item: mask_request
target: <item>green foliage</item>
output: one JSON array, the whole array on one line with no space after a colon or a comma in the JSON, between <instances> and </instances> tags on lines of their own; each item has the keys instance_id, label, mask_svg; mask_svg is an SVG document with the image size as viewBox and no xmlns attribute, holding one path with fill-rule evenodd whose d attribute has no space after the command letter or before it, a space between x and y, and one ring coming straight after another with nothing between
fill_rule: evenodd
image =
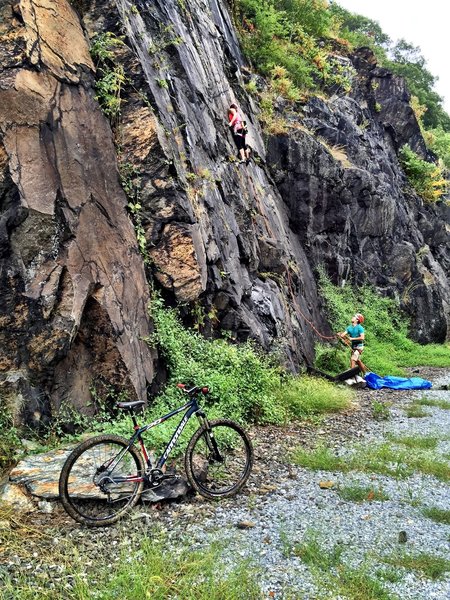
<instances>
[{"instance_id":1,"label":"green foliage","mask_svg":"<svg viewBox=\"0 0 450 600\"><path fill-rule=\"evenodd\" d=\"M450 410L450 402L443 399L441 400L437 399L433 399L424 397L416 400L413 402L419 406L428 406L435 407L439 408L443 410Z\"/></svg>"},{"instance_id":2,"label":"green foliage","mask_svg":"<svg viewBox=\"0 0 450 600\"><path fill-rule=\"evenodd\" d=\"M442 509L435 507L428 507L430 508L425 508L421 511L426 517L438 523L442 523L450 526L450 510L446 509Z\"/></svg>"},{"instance_id":3,"label":"green foliage","mask_svg":"<svg viewBox=\"0 0 450 600\"><path fill-rule=\"evenodd\" d=\"M210 392L207 397L208 415L212 417L225 416L241 422L271 423L280 424L287 420L305 418L325 412L335 411L348 406L352 393L348 390L336 390L330 383L305 377L294 377L287 374L251 344L233 345L224 339L208 340L195 331L183 328L176 310L165 308L161 299L155 294L151 304L151 313L156 330L151 342L157 345L167 364L169 376L164 393L159 396L152 407L153 413L172 410L181 400L180 392L176 387L177 382L208 386Z\"/></svg>"},{"instance_id":4,"label":"green foliage","mask_svg":"<svg viewBox=\"0 0 450 600\"><path fill-rule=\"evenodd\" d=\"M272 364L249 343L237 346L221 339L215 340L207 340L197 333L182 326L176 310L164 308L162 300L155 294L151 304L151 313L156 329L152 342L157 344L169 370L169 379L164 395L159 399L172 407L179 403L180 397L176 388L176 383L181 382L188 384L207 385L210 391L208 398L213 414L228 417L243 422L280 423L284 421L284 413L275 400L273 389L280 385L280 370Z\"/></svg>"},{"instance_id":5,"label":"green foliage","mask_svg":"<svg viewBox=\"0 0 450 600\"><path fill-rule=\"evenodd\" d=\"M22 445L18 429L15 426L7 404L0 405L0 429L1 433L0 438L0 473L6 468L13 463L16 458L18 451L22 449Z\"/></svg>"},{"instance_id":6,"label":"green foliage","mask_svg":"<svg viewBox=\"0 0 450 600\"><path fill-rule=\"evenodd\" d=\"M383 562L398 567L402 567L408 570L418 571L419 572L426 577L435 580L440 579L444 577L446 573L450 571L450 560L430 554L426 553L409 554L405 552L382 557Z\"/></svg>"},{"instance_id":7,"label":"green foliage","mask_svg":"<svg viewBox=\"0 0 450 600\"><path fill-rule=\"evenodd\" d=\"M348 325L353 314L360 311L365 317L365 348L362 360L372 371L384 375L405 375L404 367L425 366L447 367L450 362L450 344L430 344L423 346L408 339L409 319L400 309L398 304L395 300L378 295L370 286L355 288L349 285L339 287L332 284L323 269L319 269L319 288L326 305L330 322L335 331L343 331ZM331 348L326 354L328 361L326 372L339 372L343 365L338 351L339 362L332 369L332 360L334 353ZM326 353L319 347L319 357ZM347 354L347 367L349 363L348 350L344 350Z\"/></svg>"},{"instance_id":8,"label":"green foliage","mask_svg":"<svg viewBox=\"0 0 450 600\"><path fill-rule=\"evenodd\" d=\"M448 190L448 186L449 182L445 179L443 171L438 165L426 161L420 158L408 145L404 145L399 152L399 159L411 185L415 190L425 201L434 202L442 198Z\"/></svg>"},{"instance_id":9,"label":"green foliage","mask_svg":"<svg viewBox=\"0 0 450 600\"><path fill-rule=\"evenodd\" d=\"M284 408L289 419L305 419L317 415L343 410L349 407L352 396L352 391L344 387L338 387L328 381L319 378L307 377L306 376L300 377L287 376L283 381L279 387L275 389L275 396L278 404Z\"/></svg>"},{"instance_id":10,"label":"green foliage","mask_svg":"<svg viewBox=\"0 0 450 600\"><path fill-rule=\"evenodd\" d=\"M96 97L104 113L110 120L112 124L116 124L120 116L123 102L122 95L123 87L128 83L128 79L125 74L123 66L117 63L115 58L117 50L124 45L123 38L117 36L111 32L105 32L94 37L91 43L90 51L97 68Z\"/></svg>"},{"instance_id":11,"label":"green foliage","mask_svg":"<svg viewBox=\"0 0 450 600\"><path fill-rule=\"evenodd\" d=\"M361 15L352 13L335 3L333 3L330 8L331 14L335 16L340 25L341 35L350 41L355 45L362 46L378 46L387 47L391 41L388 35L383 32L378 22Z\"/></svg>"},{"instance_id":12,"label":"green foliage","mask_svg":"<svg viewBox=\"0 0 450 600\"><path fill-rule=\"evenodd\" d=\"M389 500L389 496L384 493L382 489L375 489L369 486L363 486L354 484L356 485L338 486L337 491L338 495L344 500L354 502L381 501L385 501Z\"/></svg>"},{"instance_id":13,"label":"green foliage","mask_svg":"<svg viewBox=\"0 0 450 600\"><path fill-rule=\"evenodd\" d=\"M67 536L55 544L52 536L45 535L30 525L29 519L19 527L16 517L14 527L10 528L19 543L14 555L23 554L23 564L27 554L19 548L29 548L30 537L38 538L41 565L44 570L58 568L58 572L69 573L70 585L66 576L51 577L51 586L47 577L36 577L36 573L22 568L12 576L5 573L2 579L1 598L12 600L54 600L62 598L69 600L135 600L139 598L155 600L181 599L186 600L259 600L262 594L257 580L258 572L248 560L238 559L230 569L221 569L224 548L214 544L205 549L193 550L189 539L178 540L175 548L173 540L153 528L144 527L138 539L137 531L133 537L116 535L114 540L115 552L103 552L97 557L91 557L87 560L83 545L78 547L71 536Z\"/></svg>"},{"instance_id":14,"label":"green foliage","mask_svg":"<svg viewBox=\"0 0 450 600\"><path fill-rule=\"evenodd\" d=\"M331 51L325 46L336 34L337 22L325 3L319 0L237 0L238 11L237 22L245 52L261 73L269 76L274 67L281 67L286 70L288 78L297 90L316 89L323 85L343 85L349 87L348 80L335 63Z\"/></svg>"},{"instance_id":15,"label":"green foliage","mask_svg":"<svg viewBox=\"0 0 450 600\"><path fill-rule=\"evenodd\" d=\"M403 445L411 449L435 449L438 442L438 438L433 436L410 436L406 435L402 436L390 434L388 434L387 437L391 442L399 445Z\"/></svg>"},{"instance_id":16,"label":"green foliage","mask_svg":"<svg viewBox=\"0 0 450 600\"><path fill-rule=\"evenodd\" d=\"M146 265L150 264L150 257L148 252L145 228L143 223L142 206L139 201L140 195L140 186L141 178L135 166L128 162L119 162L119 172L121 184L129 200L127 207L133 223L137 241L140 252Z\"/></svg>"},{"instance_id":17,"label":"green foliage","mask_svg":"<svg viewBox=\"0 0 450 600\"><path fill-rule=\"evenodd\" d=\"M450 117L442 106L443 99L433 89L436 79L428 70L419 49L402 39L394 44L376 21L344 9L336 3L330 4L321 0L236 0L233 4L233 13L245 53L257 70L268 77L274 67L283 67L296 92L313 91L340 88L350 91L350 74L335 61L336 44L340 45L341 54L352 48L368 46L372 49L380 64L406 79L409 90L427 109L423 122L425 128L432 129L440 128L446 132L450 132ZM377 104L374 110L381 111L381 106Z\"/></svg>"},{"instance_id":18,"label":"green foliage","mask_svg":"<svg viewBox=\"0 0 450 600\"><path fill-rule=\"evenodd\" d=\"M424 418L430 415L431 414L424 410L423 409L420 405L414 403L409 406L405 408L405 413L408 418Z\"/></svg>"},{"instance_id":19,"label":"green foliage","mask_svg":"<svg viewBox=\"0 0 450 600\"><path fill-rule=\"evenodd\" d=\"M344 564L342 560L343 547L338 543L330 549L323 544L319 543L317 536L308 531L302 543L294 546L294 552L304 562L309 565L318 585L322 588L327 588L333 596L337 593L340 597L356 600L394 600L395 596L389 594L383 586L368 573L364 565L357 568L351 568Z\"/></svg>"},{"instance_id":20,"label":"green foliage","mask_svg":"<svg viewBox=\"0 0 450 600\"><path fill-rule=\"evenodd\" d=\"M308 531L305 535L303 542L293 547L294 554L300 558L305 563L312 566L317 567L321 570L326 571L336 567L341 564L341 558L344 547L338 544L337 544L330 550L326 550L320 543L316 535Z\"/></svg>"},{"instance_id":21,"label":"green foliage","mask_svg":"<svg viewBox=\"0 0 450 600\"><path fill-rule=\"evenodd\" d=\"M442 98L432 89L437 79L426 67L426 62L421 53L420 49L401 39L396 44L390 51L390 58L386 58L383 62L383 66L387 67L396 74L400 75L406 79L410 93L418 98L420 104L426 106L427 110L423 119L424 126L427 128L434 128L441 127L446 131L450 131L450 117L443 108L442 103Z\"/></svg>"},{"instance_id":22,"label":"green foliage","mask_svg":"<svg viewBox=\"0 0 450 600\"><path fill-rule=\"evenodd\" d=\"M347 472L351 471L372 472L399 478L405 478L416 472L431 475L443 481L450 481L450 472L448 464L445 460L436 458L429 452L419 449L412 453L407 449L401 449L387 442L357 447L344 456L338 456L329 448L322 445L310 450L299 447L295 449L292 458L294 463L313 470L322 470Z\"/></svg>"},{"instance_id":23,"label":"green foliage","mask_svg":"<svg viewBox=\"0 0 450 600\"><path fill-rule=\"evenodd\" d=\"M424 132L424 136L428 147L441 159L444 166L447 170L450 170L450 132L445 130L441 127L433 129Z\"/></svg>"},{"instance_id":24,"label":"green foliage","mask_svg":"<svg viewBox=\"0 0 450 600\"><path fill-rule=\"evenodd\" d=\"M386 420L390 420L391 414L389 408L389 406L385 403L377 400L373 400L371 404L372 414L374 419L378 421Z\"/></svg>"},{"instance_id":25,"label":"green foliage","mask_svg":"<svg viewBox=\"0 0 450 600\"><path fill-rule=\"evenodd\" d=\"M113 32L108 31L97 35L91 40L90 53L92 58L97 66L108 61L114 62L115 52L116 49L124 45L123 37L118 37Z\"/></svg>"}]
</instances>

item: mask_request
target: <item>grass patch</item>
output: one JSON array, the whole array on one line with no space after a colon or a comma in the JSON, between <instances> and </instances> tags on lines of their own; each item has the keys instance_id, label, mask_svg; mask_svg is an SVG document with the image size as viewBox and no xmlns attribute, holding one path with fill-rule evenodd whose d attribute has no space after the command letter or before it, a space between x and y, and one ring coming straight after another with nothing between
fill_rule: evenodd
<instances>
[{"instance_id":1,"label":"grass patch","mask_svg":"<svg viewBox=\"0 0 450 600\"><path fill-rule=\"evenodd\" d=\"M443 400L438 400L426 398L424 398L426 397L415 400L415 404L419 405L420 406L425 406L436 407L445 410L450 410L450 402Z\"/></svg>"},{"instance_id":2,"label":"grass patch","mask_svg":"<svg viewBox=\"0 0 450 600\"><path fill-rule=\"evenodd\" d=\"M425 508L421 511L426 517L436 522L445 524L450 525L450 510L435 508L437 507L428 507L430 508Z\"/></svg>"},{"instance_id":3,"label":"grass patch","mask_svg":"<svg viewBox=\"0 0 450 600\"><path fill-rule=\"evenodd\" d=\"M340 287L333 285L323 269L319 269L319 285L321 294L325 299L330 321L335 331L343 331L348 326L350 317L357 311L363 313L365 317L364 323L366 343L363 360L370 370L381 375L394 375L405 376L405 368L421 366L447 367L450 363L450 344L433 344L421 345L408 338L409 319L400 309L396 301L379 295L369 285L357 288L347 285ZM331 372L338 371L344 359L347 366L349 362L348 350L343 348L326 353L322 350L318 355L316 363L317 367ZM334 359L336 367L329 363Z\"/></svg>"},{"instance_id":4,"label":"grass patch","mask_svg":"<svg viewBox=\"0 0 450 600\"><path fill-rule=\"evenodd\" d=\"M52 537L44 553L39 552L39 565L52 565L51 580L38 576L46 569L26 570L27 557L24 555L24 567L16 566L13 574L4 574L0 596L13 600L53 600L64 598L70 600L109 599L134 600L138 598L151 598L155 600L166 600L170 598L181 598L185 600L260 600L261 594L254 571L247 561L242 561L235 567L223 568L220 546L212 546L206 550L192 551L187 543L180 542L177 549L173 549L170 542L156 533L143 529L141 541L130 547L129 543L120 544L123 540L118 540L116 555L99 553L98 560L87 559L82 549L77 548L75 541L63 541L55 547ZM25 549L29 544L20 539Z\"/></svg>"},{"instance_id":5,"label":"grass patch","mask_svg":"<svg viewBox=\"0 0 450 600\"><path fill-rule=\"evenodd\" d=\"M319 378L304 376L297 377L287 376L281 385L275 389L275 396L277 403L284 407L286 413L290 418L299 419L305 419L313 415L335 412L349 408L354 395L351 390L341 387L337 387L332 383Z\"/></svg>"},{"instance_id":6,"label":"grass patch","mask_svg":"<svg viewBox=\"0 0 450 600\"><path fill-rule=\"evenodd\" d=\"M443 578L446 573L450 571L450 560L426 553L421 553L413 555L408 554L404 554L394 555L386 557L382 557L382 561L388 564L398 567L402 567L408 570L417 571L424 575L427 578L435 580Z\"/></svg>"},{"instance_id":7,"label":"grass patch","mask_svg":"<svg viewBox=\"0 0 450 600\"><path fill-rule=\"evenodd\" d=\"M298 465L313 470L337 471L346 472L352 469L349 462L335 455L331 449L323 445L321 445L311 450L306 449L299 447L295 449L292 455L292 461Z\"/></svg>"},{"instance_id":8,"label":"grass patch","mask_svg":"<svg viewBox=\"0 0 450 600\"><path fill-rule=\"evenodd\" d=\"M382 569L378 569L375 573L377 578L390 583L396 583L400 582L403 578L403 574L398 570L390 567L387 567Z\"/></svg>"},{"instance_id":9,"label":"grass patch","mask_svg":"<svg viewBox=\"0 0 450 600\"><path fill-rule=\"evenodd\" d=\"M355 448L353 453L349 453L344 456L336 456L333 451L325 446L319 446L311 450L300 448L295 449L292 455L292 461L297 465L314 470L337 471L345 472L354 471L378 473L396 478L405 478L417 472L433 476L443 481L450 481L450 469L447 461L435 457L426 451L417 450L413 454L408 450L401 450L388 443L383 443L369 446Z\"/></svg>"},{"instance_id":10,"label":"grass patch","mask_svg":"<svg viewBox=\"0 0 450 600\"><path fill-rule=\"evenodd\" d=\"M395 600L397 597L390 594L381 583L369 575L364 567L356 568L349 568L342 561L343 547L337 544L330 550L325 549L313 534L307 534L303 542L294 546L293 553L304 562L309 565L318 584L350 600Z\"/></svg>"},{"instance_id":11,"label":"grass patch","mask_svg":"<svg viewBox=\"0 0 450 600\"><path fill-rule=\"evenodd\" d=\"M405 414L409 418L423 418L429 416L430 413L426 411L419 405L415 403L414 403L404 409Z\"/></svg>"},{"instance_id":12,"label":"grass patch","mask_svg":"<svg viewBox=\"0 0 450 600\"><path fill-rule=\"evenodd\" d=\"M371 408L373 417L376 421L389 420L391 416L389 405L384 402L373 400L371 404Z\"/></svg>"},{"instance_id":13,"label":"grass patch","mask_svg":"<svg viewBox=\"0 0 450 600\"><path fill-rule=\"evenodd\" d=\"M389 434L385 437L387 437L389 441L393 443L398 445L402 445L412 449L435 449L439 441L437 437L433 436L414 436L402 435L404 436Z\"/></svg>"},{"instance_id":14,"label":"grass patch","mask_svg":"<svg viewBox=\"0 0 450 600\"><path fill-rule=\"evenodd\" d=\"M375 489L370 486L349 485L345 486L339 486L336 490L339 496L344 500L352 502L381 501L385 501L389 500L389 496L384 493L382 489Z\"/></svg>"},{"instance_id":15,"label":"grass patch","mask_svg":"<svg viewBox=\"0 0 450 600\"><path fill-rule=\"evenodd\" d=\"M341 564L341 556L343 551L343 547L337 544L330 550L325 550L318 541L317 537L310 533L307 533L304 538L303 542L294 545L292 549L292 553L301 559L304 563L324 571L327 571Z\"/></svg>"}]
</instances>

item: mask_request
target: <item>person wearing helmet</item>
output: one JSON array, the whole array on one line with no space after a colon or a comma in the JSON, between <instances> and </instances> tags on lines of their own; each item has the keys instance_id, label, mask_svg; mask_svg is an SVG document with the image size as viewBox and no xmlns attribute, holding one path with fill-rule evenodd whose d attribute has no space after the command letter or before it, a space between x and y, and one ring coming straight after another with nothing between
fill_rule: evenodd
<instances>
[{"instance_id":1,"label":"person wearing helmet","mask_svg":"<svg viewBox=\"0 0 450 600\"><path fill-rule=\"evenodd\" d=\"M351 368L354 368L357 364L363 372L365 370L360 358L364 348L365 331L361 324L364 322L364 316L360 313L356 313L351 320L351 325L343 332L338 333L337 335L343 338L347 338L351 344Z\"/></svg>"}]
</instances>

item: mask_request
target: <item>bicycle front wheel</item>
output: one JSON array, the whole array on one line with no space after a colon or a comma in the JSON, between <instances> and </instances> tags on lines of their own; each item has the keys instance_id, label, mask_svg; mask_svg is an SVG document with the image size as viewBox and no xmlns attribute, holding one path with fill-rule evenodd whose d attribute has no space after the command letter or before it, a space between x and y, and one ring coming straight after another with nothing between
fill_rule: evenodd
<instances>
[{"instance_id":1,"label":"bicycle front wheel","mask_svg":"<svg viewBox=\"0 0 450 600\"><path fill-rule=\"evenodd\" d=\"M92 526L102 526L111 524L117 521L132 507L137 503L143 488L144 465L141 456L133 445L128 448L128 440L115 435L101 435L87 440L74 449L67 459L62 469L59 481L59 493L61 502L69 515L80 523Z\"/></svg>"},{"instance_id":2,"label":"bicycle front wheel","mask_svg":"<svg viewBox=\"0 0 450 600\"><path fill-rule=\"evenodd\" d=\"M250 474L253 463L253 450L251 442L247 434L238 424L226 419L213 420L206 426L200 427L189 442L185 457L185 468L188 479L193 488L206 498L213 498L228 497L237 493L245 484Z\"/></svg>"}]
</instances>

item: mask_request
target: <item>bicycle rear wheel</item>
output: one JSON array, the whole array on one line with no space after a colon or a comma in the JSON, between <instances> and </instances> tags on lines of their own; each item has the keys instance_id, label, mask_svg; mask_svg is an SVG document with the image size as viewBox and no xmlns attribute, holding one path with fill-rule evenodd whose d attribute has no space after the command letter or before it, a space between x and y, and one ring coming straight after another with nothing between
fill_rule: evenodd
<instances>
[{"instance_id":1,"label":"bicycle rear wheel","mask_svg":"<svg viewBox=\"0 0 450 600\"><path fill-rule=\"evenodd\" d=\"M59 493L61 502L69 515L80 523L92 526L102 526L112 524L118 520L133 506L137 503L143 488L143 481L138 479L144 475L144 467L141 455L134 446L128 447L128 440L115 435L101 435L87 440L74 449L67 459L61 471L59 482Z\"/></svg>"},{"instance_id":2,"label":"bicycle rear wheel","mask_svg":"<svg viewBox=\"0 0 450 600\"><path fill-rule=\"evenodd\" d=\"M250 474L253 463L253 450L251 442L247 434L238 424L226 419L211 421L208 426L200 427L189 442L185 456L185 470L190 483L195 490L205 497L212 498L228 497L237 493L245 484Z\"/></svg>"}]
</instances>

